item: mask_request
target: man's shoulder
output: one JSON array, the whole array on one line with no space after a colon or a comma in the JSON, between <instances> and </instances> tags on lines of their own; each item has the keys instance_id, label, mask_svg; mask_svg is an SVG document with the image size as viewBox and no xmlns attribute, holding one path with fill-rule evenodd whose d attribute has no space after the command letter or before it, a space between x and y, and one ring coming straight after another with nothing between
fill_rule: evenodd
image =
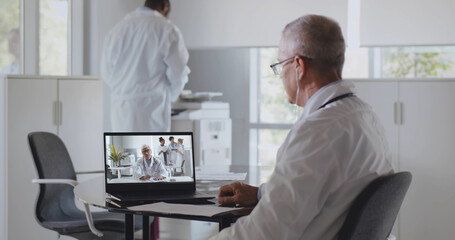
<instances>
[{"instance_id":1,"label":"man's shoulder","mask_svg":"<svg viewBox=\"0 0 455 240\"><path fill-rule=\"evenodd\" d=\"M347 121L352 121L357 119L361 119L362 115L374 115L374 113L369 105L357 97L353 97L345 101L336 102L334 106L329 106L325 108L319 109L307 116L306 121L315 124L330 124L336 121L346 120Z\"/></svg>"},{"instance_id":2,"label":"man's shoulder","mask_svg":"<svg viewBox=\"0 0 455 240\"><path fill-rule=\"evenodd\" d=\"M361 127L363 125L369 125L373 122L379 122L376 116L369 106L360 100L355 100L354 102L346 103L340 103L333 107L319 110L297 121L293 128L300 134L312 134L311 136L329 135L330 136L342 134L344 132L348 132ZM366 122L370 120L372 120L372 122Z\"/></svg>"}]
</instances>

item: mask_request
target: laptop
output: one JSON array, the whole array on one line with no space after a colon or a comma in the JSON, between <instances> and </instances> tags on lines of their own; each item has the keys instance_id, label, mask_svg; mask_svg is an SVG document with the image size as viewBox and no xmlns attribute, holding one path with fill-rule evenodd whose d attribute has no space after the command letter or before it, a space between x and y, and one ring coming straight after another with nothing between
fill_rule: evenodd
<instances>
[{"instance_id":1,"label":"laptop","mask_svg":"<svg viewBox=\"0 0 455 240\"><path fill-rule=\"evenodd\" d=\"M141 204L162 201L168 202L191 203L196 203L199 201L204 201L217 197L212 194L211 195L196 191L196 185L193 132L187 132L104 132L105 187L109 202L115 199L115 203L123 205L128 205Z\"/></svg>"}]
</instances>

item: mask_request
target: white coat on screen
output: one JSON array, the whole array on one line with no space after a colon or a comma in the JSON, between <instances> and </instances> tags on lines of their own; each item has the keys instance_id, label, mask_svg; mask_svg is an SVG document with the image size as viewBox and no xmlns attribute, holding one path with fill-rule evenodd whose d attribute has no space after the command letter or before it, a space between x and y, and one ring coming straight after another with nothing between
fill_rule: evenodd
<instances>
[{"instance_id":1,"label":"white coat on screen","mask_svg":"<svg viewBox=\"0 0 455 240\"><path fill-rule=\"evenodd\" d=\"M127 16L109 32L105 40L101 64L101 72L105 82L110 87L111 107L111 125L113 131L160 131L165 132L170 131L171 102L176 100L187 82L190 71L187 65L189 56L180 31L175 25L158 12L146 7L140 7Z\"/></svg>"}]
</instances>

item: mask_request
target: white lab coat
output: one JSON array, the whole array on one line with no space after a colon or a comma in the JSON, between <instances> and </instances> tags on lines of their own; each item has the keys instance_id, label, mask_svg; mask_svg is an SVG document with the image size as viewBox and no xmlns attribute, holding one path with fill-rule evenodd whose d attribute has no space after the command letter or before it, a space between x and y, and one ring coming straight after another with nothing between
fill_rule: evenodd
<instances>
[{"instance_id":1,"label":"white lab coat","mask_svg":"<svg viewBox=\"0 0 455 240\"><path fill-rule=\"evenodd\" d=\"M176 166L177 156L178 153L174 150L178 148L178 143L176 142L175 141L173 145L171 142L168 146L169 155L168 156L168 162L169 160L173 163L167 162L171 165Z\"/></svg>"},{"instance_id":2,"label":"white lab coat","mask_svg":"<svg viewBox=\"0 0 455 240\"><path fill-rule=\"evenodd\" d=\"M190 71L187 65L189 56L180 31L176 26L158 12L146 7L140 7L127 16L109 32L105 40L101 64L101 72L105 82L110 87L111 107L111 123L113 131L170 131L170 120L171 114L170 103L176 100L187 82Z\"/></svg>"},{"instance_id":3,"label":"white lab coat","mask_svg":"<svg viewBox=\"0 0 455 240\"><path fill-rule=\"evenodd\" d=\"M167 152L168 150L166 145L160 146L162 145L159 145L156 150L155 152L157 153L157 158L164 164L165 164L164 155L164 154L168 154ZM159 152L164 151L161 153ZM167 157L168 159L168 156Z\"/></svg>"},{"instance_id":4,"label":"white lab coat","mask_svg":"<svg viewBox=\"0 0 455 240\"><path fill-rule=\"evenodd\" d=\"M179 167L181 166L183 159L184 150L184 146L180 144L177 143L177 147L176 149L180 152L176 152L176 160L175 165Z\"/></svg>"},{"instance_id":5,"label":"white lab coat","mask_svg":"<svg viewBox=\"0 0 455 240\"><path fill-rule=\"evenodd\" d=\"M144 176L149 175L153 178L155 178L161 176L167 177L168 173L164 167L164 163L163 163L159 160L153 157L150 165L149 167L147 163L142 156L136 163L133 168L133 176L135 179L139 179Z\"/></svg>"},{"instance_id":6,"label":"white lab coat","mask_svg":"<svg viewBox=\"0 0 455 240\"><path fill-rule=\"evenodd\" d=\"M262 188L262 197L250 215L239 219L233 226L222 231L214 239L295 239L328 240L335 238L346 217L348 208L354 199L369 182L381 175L392 173L390 150L384 134L384 130L377 117L372 111L370 107L357 97L345 98L330 104L318 111L318 108L334 97L353 91L351 84L341 80L321 89L309 101L305 107L302 115L292 128L278 152L276 166L269 181Z\"/></svg>"}]
</instances>

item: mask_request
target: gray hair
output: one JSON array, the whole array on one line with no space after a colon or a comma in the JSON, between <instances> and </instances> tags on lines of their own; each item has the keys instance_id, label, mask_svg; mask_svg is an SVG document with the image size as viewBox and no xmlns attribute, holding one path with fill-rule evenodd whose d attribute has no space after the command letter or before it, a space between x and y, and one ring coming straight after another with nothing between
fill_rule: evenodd
<instances>
[{"instance_id":1,"label":"gray hair","mask_svg":"<svg viewBox=\"0 0 455 240\"><path fill-rule=\"evenodd\" d=\"M309 57L313 59L315 63L319 63L325 66L335 67L341 71L344 63L345 44L341 29L337 22L327 17L318 15L305 15L287 24L283 31L283 35L290 47L291 52L296 55Z\"/></svg>"},{"instance_id":2,"label":"gray hair","mask_svg":"<svg viewBox=\"0 0 455 240\"><path fill-rule=\"evenodd\" d=\"M142 144L141 151L141 152L145 151L143 150L147 148L152 149L148 146L150 145L144 144L143 146Z\"/></svg>"}]
</instances>

